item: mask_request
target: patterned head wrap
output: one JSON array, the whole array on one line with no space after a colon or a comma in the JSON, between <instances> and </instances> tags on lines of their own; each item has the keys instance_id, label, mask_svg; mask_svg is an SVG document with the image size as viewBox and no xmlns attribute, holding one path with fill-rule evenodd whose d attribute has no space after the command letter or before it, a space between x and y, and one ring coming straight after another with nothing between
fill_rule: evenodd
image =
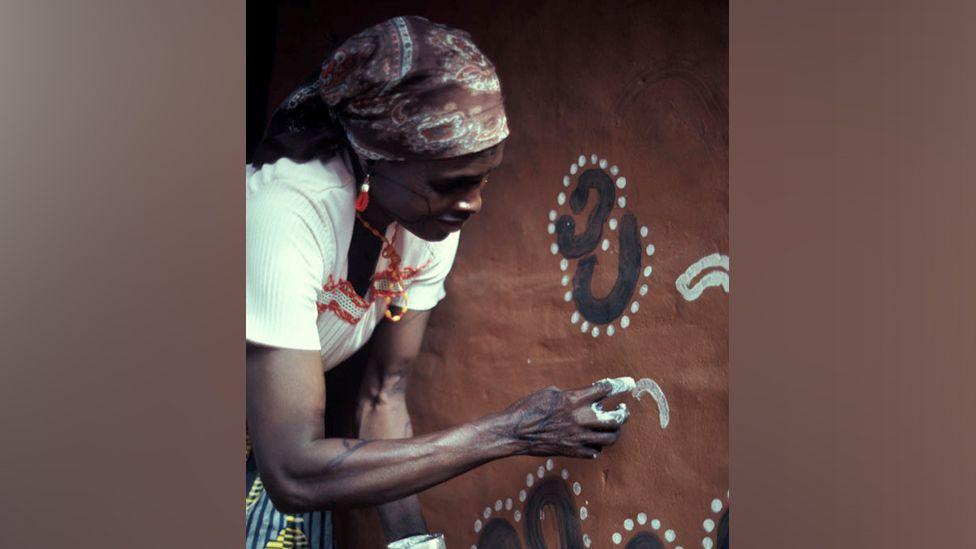
<instances>
[{"instance_id":1,"label":"patterned head wrap","mask_svg":"<svg viewBox=\"0 0 976 549\"><path fill-rule=\"evenodd\" d=\"M326 59L319 74L292 93L273 115L265 140L280 143L298 140L315 143L335 141L340 133L363 158L391 160L451 158L481 151L501 143L509 134L500 85L493 65L474 45L469 34L416 16L394 18L369 28L347 40Z\"/></svg>"}]
</instances>

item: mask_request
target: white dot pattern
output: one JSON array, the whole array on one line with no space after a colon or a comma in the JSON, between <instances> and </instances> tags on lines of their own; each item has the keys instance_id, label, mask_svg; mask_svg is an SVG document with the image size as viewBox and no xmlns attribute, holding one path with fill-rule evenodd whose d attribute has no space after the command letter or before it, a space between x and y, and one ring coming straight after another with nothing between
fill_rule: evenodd
<instances>
[{"instance_id":1,"label":"white dot pattern","mask_svg":"<svg viewBox=\"0 0 976 549\"><path fill-rule=\"evenodd\" d=\"M608 170L612 181L620 192L617 193L616 204L620 209L627 209L627 198L622 192L627 186L628 181L617 165L610 165L608 161L595 153L588 155L580 154L570 166L569 175L562 176L563 187L570 187L573 182L573 175L586 168L587 163L602 170ZM596 338L603 334L609 337L614 335L617 330L629 327L631 319L625 314L615 321L612 321L605 326L596 326L584 321L580 324L580 332ZM562 257L559 264L561 272L560 283L562 287L567 288L563 295L564 301L575 309L572 288L568 288L571 281L569 259ZM555 235L558 230L557 221L561 213L554 208L548 212L549 222L546 227L548 234ZM618 250L611 250L610 238L604 238L599 241L599 250L605 253L613 254ZM609 217L607 226L611 232L619 229L620 217ZM557 204L564 207L569 200L568 191L557 193ZM647 256L652 256L656 250L654 244L643 242L644 251ZM649 292L648 284L642 284L635 293L640 297L646 296ZM629 306L629 315L635 315L641 306L635 299ZM574 310L570 319L572 324L580 323L581 318L577 310ZM558 242L550 243L550 251L554 256L560 253ZM650 232L647 226L641 226L638 231L642 238L646 238ZM642 270L644 277L650 277L652 270L648 264Z\"/></svg>"}]
</instances>

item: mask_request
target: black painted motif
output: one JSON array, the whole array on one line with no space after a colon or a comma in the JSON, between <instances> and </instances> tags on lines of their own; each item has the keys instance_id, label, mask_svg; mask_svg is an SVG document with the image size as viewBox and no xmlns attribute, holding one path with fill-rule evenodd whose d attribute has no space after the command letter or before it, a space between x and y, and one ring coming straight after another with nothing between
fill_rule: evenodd
<instances>
[{"instance_id":1,"label":"black painted motif","mask_svg":"<svg viewBox=\"0 0 976 549\"><path fill-rule=\"evenodd\" d=\"M627 306L639 280L641 263L641 252L636 219L632 214L625 214L619 223L619 236L618 275L613 287L605 298L595 298L591 289L593 273L598 262L595 255L591 255L579 261L573 280L573 297L580 314L591 323L605 324L613 321L623 313Z\"/></svg>"},{"instance_id":2,"label":"black painted motif","mask_svg":"<svg viewBox=\"0 0 976 549\"><path fill-rule=\"evenodd\" d=\"M540 516L540 511L547 507L546 513L556 521L559 534L561 549L583 549L580 525L569 489L566 484L559 477L548 477L540 482L532 492L527 500L524 513L526 546L530 549L547 549L542 532Z\"/></svg>"},{"instance_id":3,"label":"black painted motif","mask_svg":"<svg viewBox=\"0 0 976 549\"><path fill-rule=\"evenodd\" d=\"M589 190L594 188L597 192L597 204L589 215L584 232L579 235L575 235L575 221L571 215L564 215L559 218L556 225L557 243L563 256L569 259L577 259L594 250L602 238L603 227L613 207L615 194L612 178L601 170L591 169L584 172L580 177L577 186L569 197L569 203L573 213L578 214L584 209L589 199Z\"/></svg>"},{"instance_id":4,"label":"black painted motif","mask_svg":"<svg viewBox=\"0 0 976 549\"><path fill-rule=\"evenodd\" d=\"M583 549L581 527L571 493L564 481L558 477L549 477L539 482L529 494L525 504L523 526L527 549L547 549L541 526L540 512L544 510L547 520L555 520L559 538L559 549ZM501 518L496 518L488 522L481 532L477 545L479 549L522 549L517 533L510 522Z\"/></svg>"},{"instance_id":5,"label":"black painted motif","mask_svg":"<svg viewBox=\"0 0 976 549\"><path fill-rule=\"evenodd\" d=\"M593 324L608 324L623 314L633 294L640 276L641 262L641 242L639 237L636 218L628 213L621 218L619 225L617 278L611 291L603 298L594 297L592 290L592 278L598 261L595 255L587 255L595 250L603 235L603 226L613 208L615 197L615 189L611 177L600 169L592 169L584 171L568 200L573 214L581 213L588 203L591 189L597 190L597 203L589 215L585 230L579 235L575 234L575 221L571 215L562 215L556 223L557 243L561 254L568 259L580 259L573 280L573 299L578 310L584 319Z\"/></svg>"},{"instance_id":6,"label":"black painted motif","mask_svg":"<svg viewBox=\"0 0 976 549\"><path fill-rule=\"evenodd\" d=\"M730 509L727 508L720 521L717 529L716 538L716 549L728 549L730 544L729 537L729 524L730 516L729 518Z\"/></svg>"},{"instance_id":7,"label":"black painted motif","mask_svg":"<svg viewBox=\"0 0 976 549\"><path fill-rule=\"evenodd\" d=\"M483 529L478 542L478 547L485 549L522 549L521 541L516 530L507 520L500 518L495 518L488 522Z\"/></svg>"},{"instance_id":8,"label":"black painted motif","mask_svg":"<svg viewBox=\"0 0 976 549\"><path fill-rule=\"evenodd\" d=\"M633 537L626 545L624 549L664 549L665 547L664 543L654 534L649 532L641 532Z\"/></svg>"}]
</instances>

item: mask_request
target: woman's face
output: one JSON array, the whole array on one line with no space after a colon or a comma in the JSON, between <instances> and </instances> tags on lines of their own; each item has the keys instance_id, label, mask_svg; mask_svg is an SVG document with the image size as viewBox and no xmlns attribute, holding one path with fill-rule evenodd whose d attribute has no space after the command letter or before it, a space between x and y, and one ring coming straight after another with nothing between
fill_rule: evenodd
<instances>
[{"instance_id":1,"label":"woman's face","mask_svg":"<svg viewBox=\"0 0 976 549\"><path fill-rule=\"evenodd\" d=\"M370 197L382 211L409 231L424 240L435 241L443 240L452 232L459 230L465 221L480 210L482 205L481 192L491 171L501 163L503 155L503 143L490 149L461 157L439 160L376 161L371 164Z\"/></svg>"}]
</instances>

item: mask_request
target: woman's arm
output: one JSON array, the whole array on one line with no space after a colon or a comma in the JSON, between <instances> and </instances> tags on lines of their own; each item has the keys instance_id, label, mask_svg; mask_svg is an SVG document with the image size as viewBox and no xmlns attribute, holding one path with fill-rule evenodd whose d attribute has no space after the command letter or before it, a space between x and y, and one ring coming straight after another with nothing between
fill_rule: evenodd
<instances>
[{"instance_id":1,"label":"woman's arm","mask_svg":"<svg viewBox=\"0 0 976 549\"><path fill-rule=\"evenodd\" d=\"M431 311L411 311L398 323L382 321L372 336L366 369L357 405L357 416L358 436L362 439L393 439L413 437L413 429L405 399L410 375L410 366L419 353ZM399 500L381 505L376 508L387 542L429 532L418 497L411 495Z\"/></svg>"},{"instance_id":2,"label":"woman's arm","mask_svg":"<svg viewBox=\"0 0 976 549\"><path fill-rule=\"evenodd\" d=\"M318 352L250 346L247 353L247 416L258 468L269 495L280 512L297 513L329 508L384 504L414 494L494 459L514 455L555 455L596 458L601 448L616 441L627 413L601 422L590 405L610 394L611 386L605 383L569 392L549 386L522 399L505 409L469 423L422 436L393 440L325 439L323 416L325 404L324 378Z\"/></svg>"}]
</instances>

